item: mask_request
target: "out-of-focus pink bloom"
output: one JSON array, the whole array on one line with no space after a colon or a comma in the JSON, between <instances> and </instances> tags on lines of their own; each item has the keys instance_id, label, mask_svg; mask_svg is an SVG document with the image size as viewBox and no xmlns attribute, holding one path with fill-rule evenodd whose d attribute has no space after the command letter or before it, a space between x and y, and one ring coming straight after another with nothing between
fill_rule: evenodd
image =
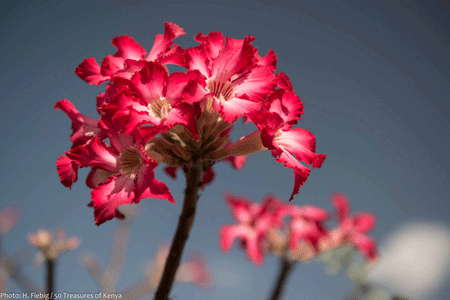
<instances>
[{"instance_id":1,"label":"out-of-focus pink bloom","mask_svg":"<svg viewBox=\"0 0 450 300\"><path fill-rule=\"evenodd\" d=\"M326 210L312 206L304 205L306 206L300 206L289 204L283 204L280 209L278 209L276 217L278 220L286 216L290 216L289 229L289 246L291 251L297 251L300 243L305 240L314 247L316 254L319 250L319 240L323 237L327 235L327 231L325 228L323 223L328 219L328 213Z\"/></svg>"},{"instance_id":2,"label":"out-of-focus pink bloom","mask_svg":"<svg viewBox=\"0 0 450 300\"><path fill-rule=\"evenodd\" d=\"M202 289L207 289L212 286L212 276L205 261L202 256L198 253L191 253L188 257L187 261L181 265L177 272L177 280L181 282L192 282Z\"/></svg>"},{"instance_id":3,"label":"out-of-focus pink bloom","mask_svg":"<svg viewBox=\"0 0 450 300\"><path fill-rule=\"evenodd\" d=\"M339 245L347 242L353 245L364 255L371 260L377 259L376 239L366 236L374 227L376 222L376 218L373 214L367 213L359 213L353 216L351 215L350 211L351 209L347 198L344 194L334 193L331 200L336 210L339 224L338 227L329 233L330 239L332 245Z\"/></svg>"},{"instance_id":4,"label":"out-of-focus pink bloom","mask_svg":"<svg viewBox=\"0 0 450 300\"><path fill-rule=\"evenodd\" d=\"M376 244L374 238L369 238L364 234L372 229L375 223L375 217L367 213L361 213L351 218L347 199L343 196L337 193L333 198L333 202L337 209L340 222L337 228L331 231L324 225L330 215L326 210L310 205L299 206L289 203L284 203L273 195L266 196L262 204L254 203L246 198L227 195L226 200L238 224L222 226L219 233L219 244L222 251L227 252L231 249L234 239L239 238L249 258L257 265L261 265L265 254L269 253L286 258L290 261L308 261L324 251L336 248L349 243L355 246L365 255L371 259L376 258Z\"/></svg>"},{"instance_id":5,"label":"out-of-focus pink bloom","mask_svg":"<svg viewBox=\"0 0 450 300\"><path fill-rule=\"evenodd\" d=\"M176 277L176 281L193 283L203 289L207 289L211 287L213 282L213 279L206 262L200 253L190 253L186 262L180 264L180 266L177 271ZM159 246L154 258L150 264L147 273L149 277L151 287L155 289L158 285L163 272L166 260L170 250L170 244L164 244Z\"/></svg>"},{"instance_id":6,"label":"out-of-focus pink bloom","mask_svg":"<svg viewBox=\"0 0 450 300\"><path fill-rule=\"evenodd\" d=\"M230 208L232 213L239 224L235 225L225 225L220 228L220 239L219 244L222 251L226 252L230 251L235 238L240 238L248 256L255 264L260 265L263 263L264 259L263 240L267 231L273 224L274 220L274 216L273 212L277 204L273 198L267 198L262 205L254 203L243 197L236 197L230 194L225 196L226 201Z\"/></svg>"},{"instance_id":7,"label":"out-of-focus pink bloom","mask_svg":"<svg viewBox=\"0 0 450 300\"><path fill-rule=\"evenodd\" d=\"M0 211L0 236L4 236L5 235L18 223L20 216L19 210L13 207L8 207Z\"/></svg>"},{"instance_id":8,"label":"out-of-focus pink bloom","mask_svg":"<svg viewBox=\"0 0 450 300\"><path fill-rule=\"evenodd\" d=\"M62 229L58 229L54 234L47 230L43 229L38 229L37 233L30 233L28 236L28 241L41 252L39 254L37 257L37 264L41 264L43 259L47 259L54 260L61 254L68 251L72 251L78 247L80 243L80 239L78 237L74 237L66 238L66 232Z\"/></svg>"}]
</instances>

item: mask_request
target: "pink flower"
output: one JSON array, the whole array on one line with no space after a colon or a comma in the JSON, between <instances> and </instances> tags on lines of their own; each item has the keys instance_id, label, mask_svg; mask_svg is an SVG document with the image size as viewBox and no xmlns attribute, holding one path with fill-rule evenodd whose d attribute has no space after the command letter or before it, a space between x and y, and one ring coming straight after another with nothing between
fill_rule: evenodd
<instances>
[{"instance_id":1,"label":"pink flower","mask_svg":"<svg viewBox=\"0 0 450 300\"><path fill-rule=\"evenodd\" d=\"M110 41L118 50L113 56L109 55L103 59L101 66L99 66L93 57L85 59L77 68L75 72L81 79L92 85L98 85L106 81L111 80L113 76L128 78L143 67L142 61L159 61L164 64L171 63L181 64L181 57L183 52L179 46L175 46L171 48L174 38L184 35L183 29L177 25L169 22L165 22L165 31L164 36L160 34L156 35L154 45L146 57L147 51L131 37L127 36L119 36Z\"/></svg>"},{"instance_id":2,"label":"pink flower","mask_svg":"<svg viewBox=\"0 0 450 300\"><path fill-rule=\"evenodd\" d=\"M210 271L206 262L202 256L198 253L191 253L188 257L187 261L183 264L182 264L178 270L177 276L177 280L184 282L192 282L200 288L203 289L207 289L212 286L213 279Z\"/></svg>"},{"instance_id":3,"label":"pink flower","mask_svg":"<svg viewBox=\"0 0 450 300\"><path fill-rule=\"evenodd\" d=\"M103 140L106 136L106 133L98 125L98 120L95 120L80 113L70 101L66 99L62 99L56 103L55 108L64 112L68 115L72 122L72 128L73 132L70 139L72 142L72 148L82 145L94 137L98 137ZM78 180L78 169L79 165L76 161L72 160L66 156L60 156L57 160L56 164L61 183L65 186L70 188L73 183Z\"/></svg>"},{"instance_id":4,"label":"pink flower","mask_svg":"<svg viewBox=\"0 0 450 300\"><path fill-rule=\"evenodd\" d=\"M177 124L182 124L189 130L195 139L197 139L197 128L194 116L194 109L189 103L199 102L207 94L201 85L202 79L197 71L190 71L185 74L177 72L169 76L167 72L161 65L151 62L147 62L143 68L132 77L129 83L132 93L132 97L123 97L125 102L122 106L130 110L129 118L124 132L129 132L136 128L146 124L152 124L158 126L165 126L171 128Z\"/></svg>"},{"instance_id":5,"label":"pink flower","mask_svg":"<svg viewBox=\"0 0 450 300\"><path fill-rule=\"evenodd\" d=\"M73 143L72 148L76 146L81 145L85 143L90 139L95 136L99 137L102 139L106 137L105 133L98 125L98 120L93 119L84 115L80 113L70 101L71 100L63 99L56 103L54 107L64 112L68 115L72 122L72 128L73 132L70 138L71 142Z\"/></svg>"},{"instance_id":6,"label":"pink flower","mask_svg":"<svg viewBox=\"0 0 450 300\"><path fill-rule=\"evenodd\" d=\"M18 209L13 207L8 207L1 210L0 211L0 238L8 233L18 222L20 218L20 213Z\"/></svg>"},{"instance_id":7,"label":"pink flower","mask_svg":"<svg viewBox=\"0 0 450 300\"><path fill-rule=\"evenodd\" d=\"M248 113L260 110L263 103L264 98L274 90L276 83L276 79L270 66L270 61L266 65L265 60L260 59L263 64L258 64L258 58L261 58L255 54L256 50L250 43L254 40L254 37L248 35L244 40L240 40L229 38L225 39L220 32L212 32L204 37L201 33L196 36L196 40L202 43L198 46L193 48L186 49L186 65L189 70L199 70L206 78L206 82L208 91L213 94L212 101L212 105L215 110L220 112L222 118L227 122L232 123L237 119Z\"/></svg>"},{"instance_id":8,"label":"pink flower","mask_svg":"<svg viewBox=\"0 0 450 300\"><path fill-rule=\"evenodd\" d=\"M331 240L334 245L338 245L347 242L352 244L364 255L370 259L376 259L377 255L376 246L376 240L365 235L370 232L375 226L376 218L373 214L367 213L359 213L352 217L350 213L350 206L346 196L342 194L336 193L332 195L331 203L335 206L339 223L338 227L330 233Z\"/></svg>"},{"instance_id":9,"label":"pink flower","mask_svg":"<svg viewBox=\"0 0 450 300\"><path fill-rule=\"evenodd\" d=\"M288 203L284 203L274 196L266 196L262 204L254 203L245 198L227 195L226 199L234 216L238 221L238 225L224 225L220 230L220 248L226 252L230 250L235 238L239 238L249 258L257 265L261 265L266 252L283 257L290 261L307 261L313 258L321 252L339 247L349 242L370 259L376 259L376 243L374 239L365 236L375 225L375 218L372 214L360 213L353 217L350 216L348 201L342 194L335 194L332 201L338 211L339 223L337 228L331 231L324 225L329 215L326 210L310 205L299 206Z\"/></svg>"},{"instance_id":10,"label":"pink flower","mask_svg":"<svg viewBox=\"0 0 450 300\"><path fill-rule=\"evenodd\" d=\"M322 237L327 235L327 230L324 228L323 223L329 215L325 210L317 208L310 206L311 207L305 206L307 207L296 207L293 212L292 217L290 224L290 247L292 252L298 249L298 246L301 240L306 240L313 246L317 253L319 249L318 243L321 238Z\"/></svg>"},{"instance_id":11,"label":"pink flower","mask_svg":"<svg viewBox=\"0 0 450 300\"><path fill-rule=\"evenodd\" d=\"M230 251L235 238L240 238L242 242L242 246L246 249L247 256L257 265L262 265L263 261L263 242L266 232L273 223L273 214L276 204L272 199L267 198L262 205L254 203L247 199L242 197L235 197L231 195L226 195L225 198L235 218L240 223L236 225L224 225L220 230L220 248L225 252Z\"/></svg>"},{"instance_id":12,"label":"pink flower","mask_svg":"<svg viewBox=\"0 0 450 300\"><path fill-rule=\"evenodd\" d=\"M250 117L261 131L261 139L264 146L271 150L273 156L279 163L283 163L285 167L293 169L295 182L293 191L290 197L289 201L293 200L293 195L297 194L300 188L308 178L311 170L299 162L302 161L308 164L312 164L313 168L320 168L327 154L315 154L316 142L314 135L310 132L301 128L290 129L290 125L296 120L295 115L295 111L292 111L282 117L277 112L270 112L271 106L268 111L251 115ZM300 106L292 106L297 112L301 112ZM284 95L290 92L285 92L279 100L283 99Z\"/></svg>"},{"instance_id":13,"label":"pink flower","mask_svg":"<svg viewBox=\"0 0 450 300\"><path fill-rule=\"evenodd\" d=\"M155 179L154 174L154 170L157 164L148 154L141 143L141 136L136 132L129 134L110 134L111 147L104 143L99 138L95 137L90 140L85 144L72 149L66 153L67 157L77 162L80 167L93 167L87 178L87 185L93 189L91 193L92 197L91 204L94 208L95 221L98 226L102 223L115 217L124 217L117 208L122 204L138 203L141 199L149 197L167 200L175 204L175 202L170 192L165 184Z\"/></svg>"}]
</instances>

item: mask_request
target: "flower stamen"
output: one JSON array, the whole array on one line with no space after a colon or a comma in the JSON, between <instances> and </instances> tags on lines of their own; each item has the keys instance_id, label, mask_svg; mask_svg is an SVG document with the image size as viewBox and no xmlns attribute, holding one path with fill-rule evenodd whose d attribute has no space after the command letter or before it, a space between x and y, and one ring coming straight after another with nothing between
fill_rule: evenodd
<instances>
[{"instance_id":1,"label":"flower stamen","mask_svg":"<svg viewBox=\"0 0 450 300\"><path fill-rule=\"evenodd\" d=\"M222 101L227 101L235 97L234 96L234 95L232 86L230 81L224 82L221 81L216 79L213 79L209 81L208 86L209 91L213 93L216 98Z\"/></svg>"},{"instance_id":2,"label":"flower stamen","mask_svg":"<svg viewBox=\"0 0 450 300\"><path fill-rule=\"evenodd\" d=\"M120 152L118 166L119 164L120 173L123 175L128 176L132 179L136 179L136 174L139 169L142 165L141 155L138 149L137 149L133 147L127 147L129 148L124 149L122 153L121 154Z\"/></svg>"},{"instance_id":3,"label":"flower stamen","mask_svg":"<svg viewBox=\"0 0 450 300\"><path fill-rule=\"evenodd\" d=\"M156 100L149 104L148 105L149 114L159 118L162 119L167 118L169 113L172 109L171 105L166 98L161 98Z\"/></svg>"}]
</instances>

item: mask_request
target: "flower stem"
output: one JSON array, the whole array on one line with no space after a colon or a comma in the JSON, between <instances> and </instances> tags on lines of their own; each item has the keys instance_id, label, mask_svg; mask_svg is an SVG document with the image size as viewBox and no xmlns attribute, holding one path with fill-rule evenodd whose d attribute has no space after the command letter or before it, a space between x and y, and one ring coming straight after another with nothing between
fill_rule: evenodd
<instances>
[{"instance_id":1,"label":"flower stem","mask_svg":"<svg viewBox=\"0 0 450 300\"><path fill-rule=\"evenodd\" d=\"M201 175L201 165L199 160L194 160L193 165L189 167L186 176L186 185L185 196L181 215L180 215L177 229L168 255L163 274L154 298L156 300L167 300L174 281L175 277L185 245L194 221Z\"/></svg>"},{"instance_id":2,"label":"flower stem","mask_svg":"<svg viewBox=\"0 0 450 300\"><path fill-rule=\"evenodd\" d=\"M54 275L55 261L51 259L46 259L47 278L46 287L46 292L48 295L52 295L54 291Z\"/></svg>"},{"instance_id":3,"label":"flower stem","mask_svg":"<svg viewBox=\"0 0 450 300\"><path fill-rule=\"evenodd\" d=\"M271 300L275 300L280 299L281 296L283 292L284 287L287 281L287 278L290 272L293 268L294 263L293 262L289 262L286 258L282 258L282 263L279 274L277 283L276 284L272 293Z\"/></svg>"}]
</instances>

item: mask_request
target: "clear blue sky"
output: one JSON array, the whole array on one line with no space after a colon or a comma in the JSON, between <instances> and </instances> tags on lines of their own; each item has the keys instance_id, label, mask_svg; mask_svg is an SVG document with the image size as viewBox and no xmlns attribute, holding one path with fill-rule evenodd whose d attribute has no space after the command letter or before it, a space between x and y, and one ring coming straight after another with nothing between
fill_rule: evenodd
<instances>
[{"instance_id":1,"label":"clear blue sky","mask_svg":"<svg viewBox=\"0 0 450 300\"><path fill-rule=\"evenodd\" d=\"M347 194L355 211L370 211L377 215L378 223L373 235L381 241L397 226L408 221L436 221L450 226L448 139L449 135L450 55L449 14L438 1L184 1L93 0L72 1L0 1L0 30L2 41L0 52L0 143L0 208L14 205L22 210L22 221L2 243L11 253L27 244L26 235L40 227L54 229L61 227L83 239L79 250L62 257L57 270L57 289L61 292L94 292L98 290L76 258L83 251L94 251L106 264L115 221L95 227L92 209L85 206L90 202L90 191L83 183L88 170L82 170L77 183L70 190L60 185L54 161L70 147L70 120L65 114L52 108L58 100L68 97L83 114L96 118L95 98L105 87L89 86L73 73L84 58L95 56L98 62L116 49L109 43L114 36L128 34L149 50L156 34L163 33L165 20L182 26L187 34L175 41L184 48L196 45L192 37L199 32L221 31L234 39L254 34L260 54L272 48L278 56L278 70L290 76L295 90L304 103L305 114L298 126L312 131L317 139L317 151L328 155L321 169L314 170L293 203L317 205L332 210L328 197L334 190ZM272 257L261 267L254 266L236 246L229 254L222 254L218 247L218 227L233 220L223 200L225 191L243 195L259 201L269 192L288 200L294 183L292 171L281 166L267 152L250 156L243 171L234 171L226 164L215 165L216 179L201 195L196 221L185 251L201 249L215 271L227 266L241 273L242 285L235 289L216 287L213 291L204 293L189 285L176 285L172 292L179 299L263 299L267 297L278 271L278 259ZM154 199L145 199L138 206L145 212L133 225L129 253L119 287L123 288L138 280L143 274L143 264L150 260L159 243L171 241L181 208L185 178L172 181L159 170L156 177L168 185L178 205ZM346 277L327 277L318 263L296 268L286 292L286 299L341 299L351 289ZM36 282L43 283L43 270L28 266L24 269ZM233 134L235 140L255 128L239 124ZM434 299L445 299L442 290ZM10 291L20 291L11 283Z\"/></svg>"}]
</instances>

